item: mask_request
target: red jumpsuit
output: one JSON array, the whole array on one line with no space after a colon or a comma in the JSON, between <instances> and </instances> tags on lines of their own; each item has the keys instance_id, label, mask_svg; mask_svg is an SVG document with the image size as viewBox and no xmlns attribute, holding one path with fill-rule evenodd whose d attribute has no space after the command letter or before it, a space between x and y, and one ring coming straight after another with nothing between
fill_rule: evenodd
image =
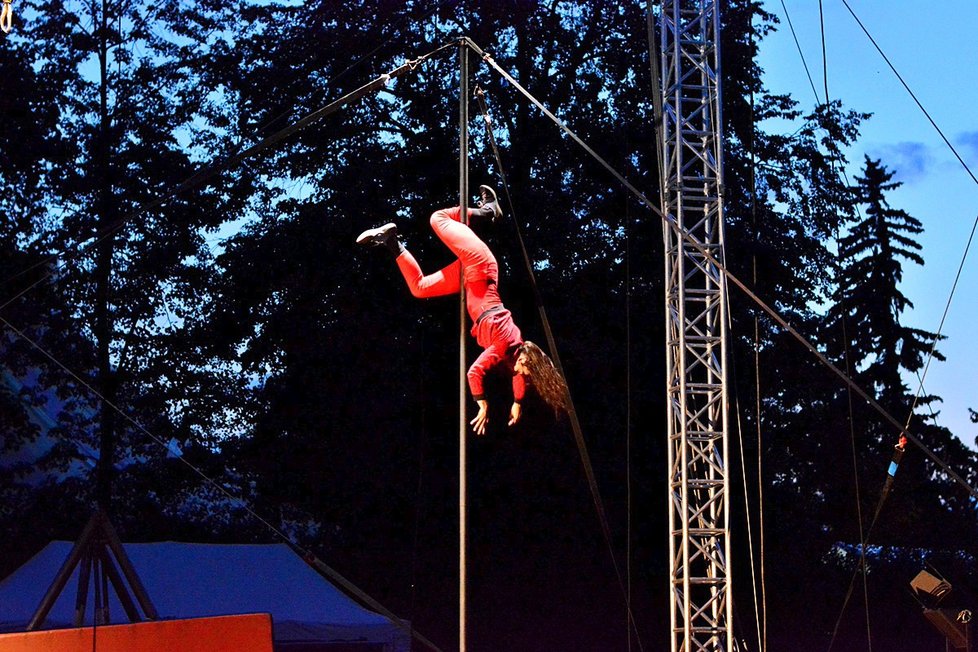
<instances>
[{"instance_id":1,"label":"red jumpsuit","mask_svg":"<svg viewBox=\"0 0 978 652\"><path fill-rule=\"evenodd\" d=\"M523 343L520 330L513 321L511 314L503 305L498 292L498 263L488 247L467 225L460 222L460 207L437 210L430 218L431 226L439 238L459 259L439 271L425 276L413 255L405 250L395 260L413 296L421 298L449 295L459 292L460 272L463 276L467 310L473 322L471 333L484 350L467 372L469 386L475 401L484 399L484 377L488 371L500 365L512 378L514 401L520 402L525 394L525 378L514 370L516 348ZM474 215L475 209L469 209L469 216Z\"/></svg>"}]
</instances>

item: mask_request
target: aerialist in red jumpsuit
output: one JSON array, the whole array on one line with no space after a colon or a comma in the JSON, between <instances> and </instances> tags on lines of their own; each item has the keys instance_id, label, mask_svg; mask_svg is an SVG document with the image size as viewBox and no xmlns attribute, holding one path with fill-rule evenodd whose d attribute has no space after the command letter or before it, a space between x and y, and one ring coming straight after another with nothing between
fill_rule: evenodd
<instances>
[{"instance_id":1,"label":"aerialist in red jumpsuit","mask_svg":"<svg viewBox=\"0 0 978 652\"><path fill-rule=\"evenodd\" d=\"M484 377L488 371L498 367L512 377L514 401L511 407L508 426L520 420L527 381L547 404L557 410L564 409L566 398L564 381L547 355L534 343L522 339L520 331L500 299L498 288L498 264L488 246L465 224L460 221L461 212L459 207L440 209L431 215L430 222L435 233L456 256L458 260L439 271L425 276L417 262L398 240L396 225L391 223L363 232L357 239L357 243L366 246L384 246L396 256L396 262L413 296L423 298L456 294L460 288L460 278L464 277L466 306L473 323L471 333L484 350L469 369L467 375L470 390L479 407L477 416L470 422L477 434L484 435L488 421L488 405L484 392ZM478 208L467 210L470 222L491 222L500 218L502 213L492 187L480 186L481 200Z\"/></svg>"}]
</instances>

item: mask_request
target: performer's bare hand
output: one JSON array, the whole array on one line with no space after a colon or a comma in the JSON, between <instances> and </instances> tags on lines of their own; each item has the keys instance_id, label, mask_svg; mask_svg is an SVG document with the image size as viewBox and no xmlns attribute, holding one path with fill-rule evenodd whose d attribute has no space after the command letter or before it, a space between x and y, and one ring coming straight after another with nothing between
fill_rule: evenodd
<instances>
[{"instance_id":1,"label":"performer's bare hand","mask_svg":"<svg viewBox=\"0 0 978 652\"><path fill-rule=\"evenodd\" d=\"M484 435L488 421L488 403L484 400L478 401L479 409L478 414L470 422L474 430L477 435Z\"/></svg>"},{"instance_id":2,"label":"performer's bare hand","mask_svg":"<svg viewBox=\"0 0 978 652\"><path fill-rule=\"evenodd\" d=\"M511 405L510 418L508 422L508 426L512 426L520 420L521 416L521 403L515 402Z\"/></svg>"}]
</instances>

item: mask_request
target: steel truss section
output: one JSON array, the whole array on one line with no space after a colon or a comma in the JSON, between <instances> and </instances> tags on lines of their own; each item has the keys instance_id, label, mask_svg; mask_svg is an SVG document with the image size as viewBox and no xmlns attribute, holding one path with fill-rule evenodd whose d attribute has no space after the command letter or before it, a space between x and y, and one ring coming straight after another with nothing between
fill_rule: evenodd
<instances>
[{"instance_id":1,"label":"steel truss section","mask_svg":"<svg viewBox=\"0 0 978 652\"><path fill-rule=\"evenodd\" d=\"M662 110L663 212L668 218L665 230L668 431L671 577L671 648L673 652L733 652L727 469L726 316L726 286L719 265L723 263L722 151L719 61L719 2L698 0L663 0L660 21Z\"/></svg>"}]
</instances>

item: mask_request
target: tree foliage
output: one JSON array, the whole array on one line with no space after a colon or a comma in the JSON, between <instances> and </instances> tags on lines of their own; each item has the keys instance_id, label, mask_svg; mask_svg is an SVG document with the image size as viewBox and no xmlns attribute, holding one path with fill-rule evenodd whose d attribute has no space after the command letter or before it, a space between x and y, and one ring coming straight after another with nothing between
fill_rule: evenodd
<instances>
[{"instance_id":1,"label":"tree foliage","mask_svg":"<svg viewBox=\"0 0 978 652\"><path fill-rule=\"evenodd\" d=\"M427 272L451 261L426 224L432 210L458 202L459 34L467 35L634 184L655 198L658 178L645 8L633 2L352 3L105 2L31 4L29 30L0 46L11 73L0 79L5 121L0 160L13 182L1 198L5 370L11 380L0 393L5 462L3 522L13 534L7 571L51 536L73 538L97 498L92 458L102 461L101 494L112 496L113 517L129 539L267 540L275 535L245 511L237 496L277 529L316 552L446 648L454 644L456 538L458 341L467 337L455 300L413 301L390 259L353 246L357 232L393 220ZM631 497L635 611L647 648L664 639L670 588L665 543L662 224L484 62L473 56L472 82L485 92L504 170L493 160L476 102L470 102L471 184L508 182L514 218L486 236L501 263L501 292L527 339L545 341L515 231L523 235L605 498L620 567ZM810 109L765 89L756 50L777 21L753 0L725 2L722 50L727 259L735 273L900 419L915 402L904 378L920 369L937 336L901 325L903 263L921 263L920 222L887 203L896 183L881 161L868 160L853 186L841 174L866 115L835 102ZM876 505L896 433L745 296L732 299L732 370L751 505L764 491L772 647L825 649ZM505 428L506 386L490 384L490 435L470 442L470 563L477 649L608 649L625 646L624 607L566 422L530 402L520 425ZM943 530L962 551L975 540L973 505L933 463L912 452L872 534L873 596L899 585L913 552L948 547L932 534ZM371 80L448 43L447 47L365 97L279 141L279 131ZM929 417L913 415L909 427L974 483L978 479L975 456ZM62 526L26 527L25 516L55 510L71 515ZM849 644L863 635L850 610L840 634ZM745 568L752 553L741 530L734 568ZM736 582L742 621L751 602L748 581ZM43 406L55 417L50 427L33 420L30 406ZM739 496L733 504L738 529L749 517ZM8 327L30 334L48 357ZM831 597L812 608L812 591Z\"/></svg>"}]
</instances>

